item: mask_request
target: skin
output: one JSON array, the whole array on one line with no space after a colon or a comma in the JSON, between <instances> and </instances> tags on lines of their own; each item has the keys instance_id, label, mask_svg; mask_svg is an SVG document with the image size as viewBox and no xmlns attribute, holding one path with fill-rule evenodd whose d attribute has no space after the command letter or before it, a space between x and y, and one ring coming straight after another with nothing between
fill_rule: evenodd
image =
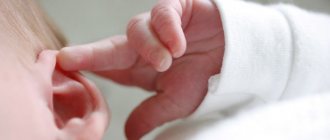
<instances>
[{"instance_id":1,"label":"skin","mask_svg":"<svg viewBox=\"0 0 330 140\"><path fill-rule=\"evenodd\" d=\"M169 121L189 116L201 103L207 91L207 84L209 77L220 72L221 65L224 51L224 37L219 12L214 4L209 0L160 0L150 12L139 15L131 19L128 25L127 32L127 36L116 36L93 43L62 49L58 57L59 63L65 70L88 70L122 84L126 85L137 86L150 91L157 92L155 96L147 99L138 106L131 114L126 123L126 134L128 139L139 139L144 135L155 128Z\"/></svg>"},{"instance_id":2,"label":"skin","mask_svg":"<svg viewBox=\"0 0 330 140\"><path fill-rule=\"evenodd\" d=\"M57 51L42 50L37 58L33 58L33 61L22 61L18 56L22 54L11 46L16 43L11 42L12 38L8 37L5 32L0 32L0 57L2 61L0 67L0 99L0 139L7 140L71 140L75 139L84 140L90 140L101 139L109 120L109 113L106 105L100 93L92 83L76 72L66 72L55 66L56 62ZM72 103L67 105L66 101Z\"/></svg>"}]
</instances>

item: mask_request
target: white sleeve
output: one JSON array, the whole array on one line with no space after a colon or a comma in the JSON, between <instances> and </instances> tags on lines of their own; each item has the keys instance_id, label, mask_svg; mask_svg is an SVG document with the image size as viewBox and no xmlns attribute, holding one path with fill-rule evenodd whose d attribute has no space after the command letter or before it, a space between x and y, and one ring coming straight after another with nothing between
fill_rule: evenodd
<instances>
[{"instance_id":1,"label":"white sleeve","mask_svg":"<svg viewBox=\"0 0 330 140\"><path fill-rule=\"evenodd\" d=\"M321 94L283 101L249 110L243 111L236 115L225 119L220 118L212 119L207 119L189 120L184 122L180 122L177 124L164 131L158 136L156 140L236 140L330 140L330 112L329 108L330 104L330 93L325 94Z\"/></svg>"},{"instance_id":2,"label":"white sleeve","mask_svg":"<svg viewBox=\"0 0 330 140\"><path fill-rule=\"evenodd\" d=\"M200 126L199 131L191 134L191 136L180 140L258 140L330 140L330 112L329 108L330 102L330 93L326 94L322 94L310 96L306 96L296 99L288 100L249 110L245 112L240 112L240 114L225 120L216 120L209 124L203 123L207 126ZM187 127L185 131L189 132L191 128Z\"/></svg>"},{"instance_id":3,"label":"white sleeve","mask_svg":"<svg viewBox=\"0 0 330 140\"><path fill-rule=\"evenodd\" d=\"M208 92L203 102L191 116L193 118L203 115L213 113L221 114L234 113L247 107L251 107L276 101L283 99L293 98L305 95L309 93L318 93L330 91L330 17L326 15L305 11L293 6L280 4L279 5L265 6L253 3L235 0L214 0L219 9L223 24L225 35L225 53L221 73L210 78Z\"/></svg>"}]
</instances>

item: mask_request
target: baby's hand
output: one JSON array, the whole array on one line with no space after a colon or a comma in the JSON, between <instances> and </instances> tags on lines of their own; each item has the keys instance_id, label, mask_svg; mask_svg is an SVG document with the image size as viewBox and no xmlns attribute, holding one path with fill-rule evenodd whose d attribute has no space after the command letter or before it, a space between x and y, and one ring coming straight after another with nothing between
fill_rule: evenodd
<instances>
[{"instance_id":1,"label":"baby's hand","mask_svg":"<svg viewBox=\"0 0 330 140\"><path fill-rule=\"evenodd\" d=\"M221 65L224 48L224 36L219 13L216 7L211 0L160 0L151 12L139 15L133 18L128 25L127 36L117 36L94 43L75 47L64 48L60 53L58 57L59 63L64 70L89 70L122 84L136 86L138 86L147 90L157 92L157 94L141 103L132 113L126 123L126 134L129 139L138 139L150 131L166 122L186 117L192 113L199 105L202 101L207 91L208 79L213 75L219 73Z\"/></svg>"}]
</instances>

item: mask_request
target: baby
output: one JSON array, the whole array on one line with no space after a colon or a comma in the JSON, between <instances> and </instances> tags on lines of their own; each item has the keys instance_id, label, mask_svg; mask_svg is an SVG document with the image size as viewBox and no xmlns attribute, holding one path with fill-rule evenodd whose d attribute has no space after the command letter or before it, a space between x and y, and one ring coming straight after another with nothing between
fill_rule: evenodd
<instances>
[{"instance_id":1,"label":"baby","mask_svg":"<svg viewBox=\"0 0 330 140\"><path fill-rule=\"evenodd\" d=\"M1 61L0 70L0 140L74 140L94 140L101 139L109 121L109 114L108 109L100 93L93 84L77 72L65 71L56 64L57 49L66 44L65 40L54 26L47 19L34 0L0 0L0 57Z\"/></svg>"},{"instance_id":2,"label":"baby","mask_svg":"<svg viewBox=\"0 0 330 140\"><path fill-rule=\"evenodd\" d=\"M128 139L138 139L160 125L170 121L182 118L214 118L222 120L201 131L199 139L265 139L278 136L282 139L319 138L329 139L328 132L330 128L330 113L328 113L330 85L330 40L328 36L330 29L330 19L329 15L308 12L293 6L283 4L267 6L236 0L160 0L151 11L134 17L128 25L127 35L113 37L94 43L62 49L60 52L56 51L66 44L60 33L46 18L33 0L0 0L0 57L2 61L0 76L3 80L0 81L0 139L9 140L96 140L101 139L109 121L109 112L101 95L94 85L76 71L81 70L89 70L125 85L136 86L158 93L154 96L147 99L133 111L126 124L126 132ZM183 136L192 136L180 129L175 131L181 135L164 135L163 139L183 139ZM261 106L268 106L272 103L274 107L250 111ZM232 115L240 112L248 112L236 118Z\"/></svg>"},{"instance_id":3,"label":"baby","mask_svg":"<svg viewBox=\"0 0 330 140\"><path fill-rule=\"evenodd\" d=\"M282 136L278 139L299 139L301 135L308 137L322 137L329 138L325 130L330 127L328 119L324 122L311 115L318 115L323 118L329 114L325 105L330 100L325 96L317 97L317 104L309 98L302 101L310 107L317 108L314 112L306 108L297 108L287 111L290 105L283 107L279 101L305 97L322 93L330 93L330 83L330 41L329 37L330 27L330 19L328 15L304 11L294 6L282 4L266 6L244 1L234 0L159 0L151 11L134 17L129 23L127 29L127 35L112 37L95 43L62 49L58 57L60 66L66 71L89 70L122 84L140 87L147 90L157 92L157 94L141 103L132 113L126 122L126 134L129 139L139 139L144 135L155 128L167 122L185 117L196 118L215 116L220 120L225 116L229 116L261 106L266 106L272 103L281 108L265 112L272 114L277 114L275 123L267 117L255 119L249 119L249 116L268 116L263 113L252 115L245 115L242 120L250 120L253 127L240 127L243 122L231 120L225 120L215 124L212 131L199 139L256 139L253 134L266 134L256 136L261 139L267 139L271 137ZM186 135L180 128L175 135L167 135L167 139L182 139ZM315 124L327 124L328 127L300 127L301 122L308 123L304 126L319 126ZM232 126L224 129L221 122L226 122L224 126ZM296 129L305 129L298 131L286 131ZM290 124L287 120L293 120ZM280 112L289 113L284 115ZM262 130L261 132L252 130Z\"/></svg>"}]
</instances>

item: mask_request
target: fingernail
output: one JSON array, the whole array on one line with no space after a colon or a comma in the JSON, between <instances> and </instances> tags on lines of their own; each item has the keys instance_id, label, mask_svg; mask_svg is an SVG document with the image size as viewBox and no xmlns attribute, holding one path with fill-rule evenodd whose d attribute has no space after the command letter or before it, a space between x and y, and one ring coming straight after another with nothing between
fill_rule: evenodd
<instances>
[{"instance_id":1,"label":"fingernail","mask_svg":"<svg viewBox=\"0 0 330 140\"><path fill-rule=\"evenodd\" d=\"M162 72L168 69L169 66L171 62L168 59L166 53L168 53L163 50L158 50L153 52L152 52L150 56L150 60L153 65L154 65L156 70L160 72Z\"/></svg>"},{"instance_id":2,"label":"fingernail","mask_svg":"<svg viewBox=\"0 0 330 140\"><path fill-rule=\"evenodd\" d=\"M155 65L159 66L162 62L163 60L162 55L160 50L156 50L152 52L151 51L150 58L150 62Z\"/></svg>"},{"instance_id":3,"label":"fingernail","mask_svg":"<svg viewBox=\"0 0 330 140\"><path fill-rule=\"evenodd\" d=\"M181 51L180 50L181 47L177 47L179 46L183 46L175 43L170 43L172 44L169 44L170 51L173 57L174 58L178 58L182 56L183 55Z\"/></svg>"},{"instance_id":4,"label":"fingernail","mask_svg":"<svg viewBox=\"0 0 330 140\"><path fill-rule=\"evenodd\" d=\"M176 58L180 57L181 54L177 51L176 51L174 52L173 53L173 57Z\"/></svg>"},{"instance_id":5,"label":"fingernail","mask_svg":"<svg viewBox=\"0 0 330 140\"><path fill-rule=\"evenodd\" d=\"M166 70L166 59L162 59L159 64L159 68L158 71L162 72Z\"/></svg>"}]
</instances>

